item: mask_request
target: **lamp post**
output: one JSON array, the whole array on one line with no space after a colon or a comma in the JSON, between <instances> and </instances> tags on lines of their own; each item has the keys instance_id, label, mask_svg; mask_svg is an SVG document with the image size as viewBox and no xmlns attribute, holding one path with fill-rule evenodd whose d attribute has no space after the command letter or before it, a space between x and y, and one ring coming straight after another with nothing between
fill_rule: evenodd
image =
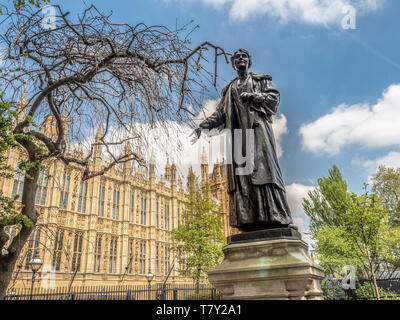
<instances>
[{"instance_id":1,"label":"lamp post","mask_svg":"<svg viewBox=\"0 0 400 320\"><path fill-rule=\"evenodd\" d=\"M150 300L151 284L152 279L153 281L154 275L149 269L149 271L147 275L146 275L148 283L148 300Z\"/></svg>"},{"instance_id":2,"label":"lamp post","mask_svg":"<svg viewBox=\"0 0 400 320\"><path fill-rule=\"evenodd\" d=\"M35 252L33 259L29 262L29 265L32 271L32 279L30 295L30 300L32 300L33 294L33 288L36 276L36 274L42 265L43 264L42 260L41 260L38 252Z\"/></svg>"},{"instance_id":3,"label":"lamp post","mask_svg":"<svg viewBox=\"0 0 400 320\"><path fill-rule=\"evenodd\" d=\"M199 294L199 286L200 278L201 270L200 266L198 266L197 271L197 275L196 290L196 294Z\"/></svg>"}]
</instances>

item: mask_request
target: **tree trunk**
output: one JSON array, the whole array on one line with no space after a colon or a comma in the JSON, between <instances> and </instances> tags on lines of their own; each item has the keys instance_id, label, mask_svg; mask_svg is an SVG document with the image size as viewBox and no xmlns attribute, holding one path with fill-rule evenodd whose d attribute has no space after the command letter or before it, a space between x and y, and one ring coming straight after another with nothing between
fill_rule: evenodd
<instances>
[{"instance_id":1,"label":"tree trunk","mask_svg":"<svg viewBox=\"0 0 400 320\"><path fill-rule=\"evenodd\" d=\"M18 235L16 236L21 243L20 247L11 253L6 254L5 256L1 256L0 261L0 300L3 300L6 294L7 289L10 282L12 278L14 268L17 261L20 253L22 250L23 246L28 239L32 231L32 228L23 227Z\"/></svg>"},{"instance_id":2,"label":"tree trunk","mask_svg":"<svg viewBox=\"0 0 400 320\"><path fill-rule=\"evenodd\" d=\"M8 248L8 253L0 256L0 300L4 299L9 284L12 278L14 268L20 254L33 229L33 228L23 225L20 231L13 239ZM36 226L37 214L35 208L35 196L40 169L36 168L31 168L26 172L25 178L22 197L21 201L23 206L22 210L22 214L26 215L32 222Z\"/></svg>"},{"instance_id":3,"label":"tree trunk","mask_svg":"<svg viewBox=\"0 0 400 320\"><path fill-rule=\"evenodd\" d=\"M381 300L380 299L379 289L377 284L375 272L373 264L368 247L366 247L367 256L370 268L370 270L372 278L374 288L376 297L377 300Z\"/></svg>"},{"instance_id":4,"label":"tree trunk","mask_svg":"<svg viewBox=\"0 0 400 320\"><path fill-rule=\"evenodd\" d=\"M373 268L372 264L371 266L372 278L374 287L377 300L380 300L379 288L378 287L375 274L374 270L372 270Z\"/></svg>"},{"instance_id":5,"label":"tree trunk","mask_svg":"<svg viewBox=\"0 0 400 320\"><path fill-rule=\"evenodd\" d=\"M198 269L196 283L196 294L199 294L199 290L200 276L201 269L199 266Z\"/></svg>"}]
</instances>

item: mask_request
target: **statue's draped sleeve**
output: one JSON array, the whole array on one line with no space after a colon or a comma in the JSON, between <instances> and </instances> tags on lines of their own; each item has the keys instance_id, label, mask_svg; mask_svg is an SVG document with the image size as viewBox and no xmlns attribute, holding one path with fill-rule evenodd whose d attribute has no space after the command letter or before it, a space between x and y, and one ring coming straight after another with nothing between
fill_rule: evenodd
<instances>
[{"instance_id":1,"label":"statue's draped sleeve","mask_svg":"<svg viewBox=\"0 0 400 320\"><path fill-rule=\"evenodd\" d=\"M280 101L280 94L278 90L273 86L272 82L272 78L268 75L254 75L253 77L257 79L262 81L254 81L255 87L254 94L256 95L254 99L254 106L257 110L262 112L262 113L266 114L268 120L271 121L271 116L276 115L277 111Z\"/></svg>"}]
</instances>

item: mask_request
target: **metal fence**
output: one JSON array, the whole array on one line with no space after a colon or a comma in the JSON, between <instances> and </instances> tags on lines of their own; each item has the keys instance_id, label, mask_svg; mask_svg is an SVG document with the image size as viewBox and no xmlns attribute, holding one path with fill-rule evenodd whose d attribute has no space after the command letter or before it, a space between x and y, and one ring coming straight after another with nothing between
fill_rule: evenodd
<instances>
[{"instance_id":1,"label":"metal fence","mask_svg":"<svg viewBox=\"0 0 400 320\"><path fill-rule=\"evenodd\" d=\"M378 279L376 280L378 288L389 290L395 294L396 294L399 299L400 297L400 279ZM374 300L375 296L361 298L357 296L356 291L355 289L346 289L348 290L344 290L347 300ZM356 288L360 285L367 284L371 285L371 292L373 289L372 285L373 287L372 281L368 280L360 280L356 282Z\"/></svg>"},{"instance_id":2,"label":"metal fence","mask_svg":"<svg viewBox=\"0 0 400 320\"><path fill-rule=\"evenodd\" d=\"M197 286L189 285L162 285L150 286L146 285L106 286L90 286L67 288L69 287L61 287L52 289L36 288L32 291L28 288L13 289L6 294L5 300L219 300L220 296L216 289L209 285L201 285Z\"/></svg>"}]
</instances>

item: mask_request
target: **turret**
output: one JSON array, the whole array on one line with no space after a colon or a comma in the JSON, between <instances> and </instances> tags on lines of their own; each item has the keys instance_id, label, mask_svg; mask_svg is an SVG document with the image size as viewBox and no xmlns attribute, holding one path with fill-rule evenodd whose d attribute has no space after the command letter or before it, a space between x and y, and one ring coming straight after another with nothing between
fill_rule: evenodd
<instances>
[{"instance_id":1,"label":"turret","mask_svg":"<svg viewBox=\"0 0 400 320\"><path fill-rule=\"evenodd\" d=\"M177 179L176 173L177 171L176 165L173 163L171 167L171 181L172 185L176 185Z\"/></svg>"},{"instance_id":2,"label":"turret","mask_svg":"<svg viewBox=\"0 0 400 320\"><path fill-rule=\"evenodd\" d=\"M209 183L209 177L208 162L207 155L204 148L203 149L203 150L201 158L201 180L204 185Z\"/></svg>"},{"instance_id":3,"label":"turret","mask_svg":"<svg viewBox=\"0 0 400 320\"><path fill-rule=\"evenodd\" d=\"M45 117L45 118L40 128L40 131L50 137L55 141L58 137L58 127L56 118L54 114L50 114ZM65 114L61 116L63 127L65 143L67 143L67 140L70 122L66 112Z\"/></svg>"},{"instance_id":4,"label":"turret","mask_svg":"<svg viewBox=\"0 0 400 320\"><path fill-rule=\"evenodd\" d=\"M165 169L165 178L167 181L171 181L171 167L169 161L169 157L167 153L167 161Z\"/></svg>"},{"instance_id":5,"label":"turret","mask_svg":"<svg viewBox=\"0 0 400 320\"><path fill-rule=\"evenodd\" d=\"M189 188L192 183L194 183L194 180L195 176L193 171L192 166L190 166L188 171L187 180L187 187Z\"/></svg>"},{"instance_id":6,"label":"turret","mask_svg":"<svg viewBox=\"0 0 400 320\"><path fill-rule=\"evenodd\" d=\"M155 169L155 160L154 151L152 148L152 150L149 163L149 172L150 180L154 179L154 181L156 176Z\"/></svg>"},{"instance_id":7,"label":"turret","mask_svg":"<svg viewBox=\"0 0 400 320\"><path fill-rule=\"evenodd\" d=\"M94 158L95 162L97 165L101 165L102 153L103 146L101 140L100 140L103 135L102 125L100 124L97 129L97 131L95 137L94 154Z\"/></svg>"},{"instance_id":8,"label":"turret","mask_svg":"<svg viewBox=\"0 0 400 320\"><path fill-rule=\"evenodd\" d=\"M126 175L130 175L132 172L132 160L131 160L124 162L123 168L125 176ZM129 141L125 143L124 150L124 155L131 157L132 151L131 145Z\"/></svg>"}]
</instances>

